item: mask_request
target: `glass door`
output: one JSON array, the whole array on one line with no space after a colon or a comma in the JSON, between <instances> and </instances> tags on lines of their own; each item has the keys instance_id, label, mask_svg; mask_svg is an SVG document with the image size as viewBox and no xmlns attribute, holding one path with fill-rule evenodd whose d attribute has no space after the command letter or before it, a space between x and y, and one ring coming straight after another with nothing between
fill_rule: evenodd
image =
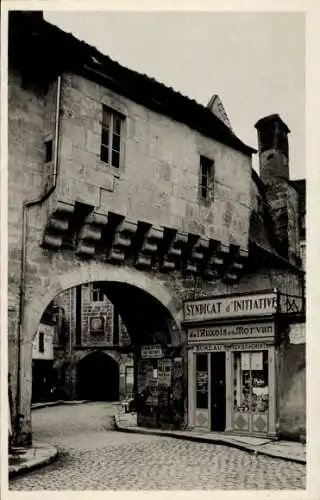
<instances>
[{"instance_id":1,"label":"glass door","mask_svg":"<svg viewBox=\"0 0 320 500\"><path fill-rule=\"evenodd\" d=\"M207 353L203 354L196 354L196 399L195 422L195 426L208 429L209 425L208 398L208 382L209 378L208 369L208 354Z\"/></svg>"},{"instance_id":2,"label":"glass door","mask_svg":"<svg viewBox=\"0 0 320 500\"><path fill-rule=\"evenodd\" d=\"M219 352L217 353L211 353L211 377L210 381L211 389L211 402L210 406L211 414L211 431L224 431L226 426L226 386L225 379L226 381L225 364L225 352Z\"/></svg>"},{"instance_id":3,"label":"glass door","mask_svg":"<svg viewBox=\"0 0 320 500\"><path fill-rule=\"evenodd\" d=\"M233 430L255 433L268 433L269 397L269 389L268 370L269 366L268 359L268 350L263 351L245 352L234 352L234 394L233 417Z\"/></svg>"}]
</instances>

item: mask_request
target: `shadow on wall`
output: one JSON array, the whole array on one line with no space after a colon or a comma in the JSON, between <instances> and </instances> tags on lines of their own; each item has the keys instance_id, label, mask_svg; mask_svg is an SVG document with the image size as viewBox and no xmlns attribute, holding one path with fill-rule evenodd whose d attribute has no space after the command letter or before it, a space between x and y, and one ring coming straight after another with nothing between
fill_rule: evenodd
<instances>
[{"instance_id":1,"label":"shadow on wall","mask_svg":"<svg viewBox=\"0 0 320 500\"><path fill-rule=\"evenodd\" d=\"M282 362L282 376L280 376L281 383L280 392L280 438L289 439L297 441L302 439L306 432L306 378L305 355L305 344L292 344L287 346L285 350L281 352Z\"/></svg>"}]
</instances>

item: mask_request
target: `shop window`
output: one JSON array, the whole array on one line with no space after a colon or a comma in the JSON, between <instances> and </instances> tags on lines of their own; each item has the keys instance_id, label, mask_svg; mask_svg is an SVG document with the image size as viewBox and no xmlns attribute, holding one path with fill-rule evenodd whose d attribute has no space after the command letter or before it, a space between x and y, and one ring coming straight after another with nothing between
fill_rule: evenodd
<instances>
[{"instance_id":1,"label":"shop window","mask_svg":"<svg viewBox=\"0 0 320 500\"><path fill-rule=\"evenodd\" d=\"M101 144L100 157L101 161L113 167L118 168L120 167L121 141L121 137L124 117L123 116L107 107L103 105L102 119Z\"/></svg>"},{"instance_id":2,"label":"shop window","mask_svg":"<svg viewBox=\"0 0 320 500\"><path fill-rule=\"evenodd\" d=\"M203 156L200 156L200 199L204 201L213 200L213 161Z\"/></svg>"},{"instance_id":3,"label":"shop window","mask_svg":"<svg viewBox=\"0 0 320 500\"><path fill-rule=\"evenodd\" d=\"M196 407L199 409L207 409L208 407L208 354L197 354L196 359Z\"/></svg>"},{"instance_id":4,"label":"shop window","mask_svg":"<svg viewBox=\"0 0 320 500\"><path fill-rule=\"evenodd\" d=\"M39 351L40 353L44 353L44 334L43 332L39 332Z\"/></svg>"},{"instance_id":5,"label":"shop window","mask_svg":"<svg viewBox=\"0 0 320 500\"><path fill-rule=\"evenodd\" d=\"M268 351L257 351L255 352L243 352L234 354L234 410L239 413L267 413L269 405L268 369Z\"/></svg>"},{"instance_id":6,"label":"shop window","mask_svg":"<svg viewBox=\"0 0 320 500\"><path fill-rule=\"evenodd\" d=\"M97 285L92 285L91 295L92 299L92 301L96 302L100 302L104 301L104 294L100 287Z\"/></svg>"}]
</instances>

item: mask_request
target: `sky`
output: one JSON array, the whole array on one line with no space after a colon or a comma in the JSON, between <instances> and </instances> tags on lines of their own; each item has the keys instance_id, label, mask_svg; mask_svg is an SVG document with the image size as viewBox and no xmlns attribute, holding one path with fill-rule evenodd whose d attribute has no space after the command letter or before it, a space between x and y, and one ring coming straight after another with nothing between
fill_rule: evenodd
<instances>
[{"instance_id":1,"label":"sky","mask_svg":"<svg viewBox=\"0 0 320 500\"><path fill-rule=\"evenodd\" d=\"M212 94L218 94L223 103L234 131L240 140L257 149L257 135L254 125L260 118L277 112L289 127L290 175L292 179L305 177L305 21L303 13L295 12L172 12L118 12L114 11L84 12L51 12L44 12L45 19L85 41L124 66L152 77L206 106ZM258 157L252 159L254 168L258 170Z\"/></svg>"}]
</instances>

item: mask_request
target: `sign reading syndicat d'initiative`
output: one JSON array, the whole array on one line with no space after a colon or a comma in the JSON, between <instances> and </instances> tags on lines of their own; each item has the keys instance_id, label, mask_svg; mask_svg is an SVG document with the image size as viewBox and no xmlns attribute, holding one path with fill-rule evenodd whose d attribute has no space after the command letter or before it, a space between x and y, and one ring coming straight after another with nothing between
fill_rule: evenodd
<instances>
[{"instance_id":1,"label":"sign reading syndicat d'initiative","mask_svg":"<svg viewBox=\"0 0 320 500\"><path fill-rule=\"evenodd\" d=\"M212 320L223 318L228 318L246 316L262 316L275 314L277 310L277 294L275 290L271 292L259 293L248 295L244 295L212 298L208 299L191 300L184 303L184 322L190 322Z\"/></svg>"}]
</instances>

